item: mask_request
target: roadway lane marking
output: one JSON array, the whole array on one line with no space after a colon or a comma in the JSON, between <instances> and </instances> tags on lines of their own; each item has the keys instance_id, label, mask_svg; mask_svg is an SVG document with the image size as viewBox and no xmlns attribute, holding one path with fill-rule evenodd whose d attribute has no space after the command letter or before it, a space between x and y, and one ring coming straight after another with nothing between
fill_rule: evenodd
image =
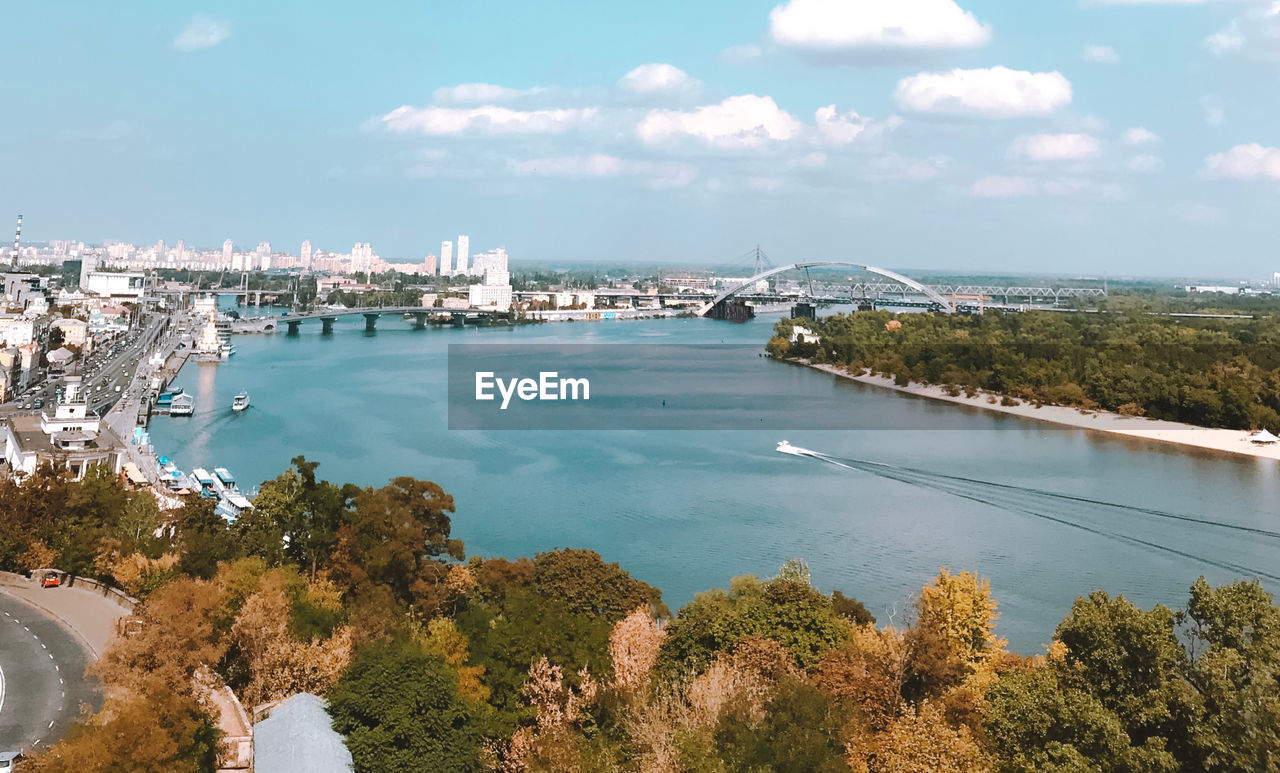
<instances>
[{"instance_id":1,"label":"roadway lane marking","mask_svg":"<svg viewBox=\"0 0 1280 773\"><path fill-rule=\"evenodd\" d=\"M50 721L49 725L48 723L48 728L52 728L54 724L54 721Z\"/></svg>"}]
</instances>

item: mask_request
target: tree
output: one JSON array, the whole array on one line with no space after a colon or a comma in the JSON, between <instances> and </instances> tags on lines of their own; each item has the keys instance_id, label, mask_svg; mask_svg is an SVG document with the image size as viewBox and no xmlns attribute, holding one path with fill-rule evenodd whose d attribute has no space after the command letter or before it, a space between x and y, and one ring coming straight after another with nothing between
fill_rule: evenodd
<instances>
[{"instance_id":1,"label":"tree","mask_svg":"<svg viewBox=\"0 0 1280 773\"><path fill-rule=\"evenodd\" d=\"M402 602L412 601L411 587L427 559L445 554L460 558L464 556L462 542L450 539L451 524L448 514L454 511L453 499L436 484L407 477L397 477L388 485L378 489L368 488L355 497L355 510L339 529L333 557L333 578L351 591L366 583L388 586Z\"/></svg>"},{"instance_id":2,"label":"tree","mask_svg":"<svg viewBox=\"0 0 1280 773\"><path fill-rule=\"evenodd\" d=\"M844 758L843 729L850 717L849 711L803 680L792 677L781 679L767 705L763 722L753 723L749 713L740 709L731 711L715 732L716 747L731 770L744 772L766 770L782 773L844 773L849 769Z\"/></svg>"},{"instance_id":3,"label":"tree","mask_svg":"<svg viewBox=\"0 0 1280 773\"><path fill-rule=\"evenodd\" d=\"M462 773L482 771L480 759L481 737L470 705L459 695L455 676L442 659L424 654L416 646L402 644L375 645L358 653L330 694L328 703L335 729L344 734L358 773L379 773L383 771Z\"/></svg>"},{"instance_id":4,"label":"tree","mask_svg":"<svg viewBox=\"0 0 1280 773\"><path fill-rule=\"evenodd\" d=\"M660 615L670 614L662 603L660 590L632 577L616 563L606 564L598 553L591 550L563 549L538 554L534 561L534 586L542 595L562 602L572 611L602 616L612 624L642 605L653 608Z\"/></svg>"},{"instance_id":5,"label":"tree","mask_svg":"<svg viewBox=\"0 0 1280 773\"><path fill-rule=\"evenodd\" d=\"M1200 768L1208 773L1223 773L1240 770L1274 771L1280 768L1280 702L1275 699L1280 690L1280 609L1256 581L1240 581L1214 589L1201 577L1193 584L1187 610L1178 617L1191 628L1193 658L1188 676L1204 702L1204 713L1192 729Z\"/></svg>"},{"instance_id":6,"label":"tree","mask_svg":"<svg viewBox=\"0 0 1280 773\"><path fill-rule=\"evenodd\" d=\"M213 500L198 498L186 502L175 516L180 559L179 566L183 573L202 579L210 579L217 571L218 563L236 557L237 547L224 519L215 512Z\"/></svg>"},{"instance_id":7,"label":"tree","mask_svg":"<svg viewBox=\"0 0 1280 773\"><path fill-rule=\"evenodd\" d=\"M23 771L33 773L113 773L124 770L134 773L201 773L215 769L218 750L218 732L214 720L194 698L169 691L162 686L143 681L127 691L110 696L101 711L71 731L67 738L21 765Z\"/></svg>"},{"instance_id":8,"label":"tree","mask_svg":"<svg viewBox=\"0 0 1280 773\"><path fill-rule=\"evenodd\" d=\"M609 648L613 671L613 687L625 693L631 693L645 689L648 685L650 676L657 659L665 633L655 622L647 606L641 606L615 624L609 636Z\"/></svg>"},{"instance_id":9,"label":"tree","mask_svg":"<svg viewBox=\"0 0 1280 773\"><path fill-rule=\"evenodd\" d=\"M927 703L918 710L911 710L895 721L883 733L851 739L848 749L849 765L855 773L923 773L927 771L946 771L950 773L986 773L991 770L991 760L968 728L950 726L939 708ZM1052 770L1066 773L1073 768L1038 768L1024 770Z\"/></svg>"},{"instance_id":10,"label":"tree","mask_svg":"<svg viewBox=\"0 0 1280 773\"><path fill-rule=\"evenodd\" d=\"M286 554L309 572L313 579L319 569L327 565L337 541L337 531L349 515L351 498L359 491L353 486L338 486L316 478L317 463L308 461L301 455L290 460L293 467L274 479L264 483L255 502L255 512L242 529L249 542L248 549L275 562L281 545Z\"/></svg>"}]
</instances>

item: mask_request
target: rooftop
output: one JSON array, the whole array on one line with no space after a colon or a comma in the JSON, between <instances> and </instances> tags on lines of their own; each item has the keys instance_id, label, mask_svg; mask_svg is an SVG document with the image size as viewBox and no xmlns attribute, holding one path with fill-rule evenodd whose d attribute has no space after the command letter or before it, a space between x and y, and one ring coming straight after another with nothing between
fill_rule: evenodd
<instances>
[{"instance_id":1,"label":"rooftop","mask_svg":"<svg viewBox=\"0 0 1280 773\"><path fill-rule=\"evenodd\" d=\"M256 724L254 730L254 765L257 773L349 773L352 769L352 758L340 734L333 730L323 699L308 693L299 693L285 700L272 710L270 716Z\"/></svg>"}]
</instances>

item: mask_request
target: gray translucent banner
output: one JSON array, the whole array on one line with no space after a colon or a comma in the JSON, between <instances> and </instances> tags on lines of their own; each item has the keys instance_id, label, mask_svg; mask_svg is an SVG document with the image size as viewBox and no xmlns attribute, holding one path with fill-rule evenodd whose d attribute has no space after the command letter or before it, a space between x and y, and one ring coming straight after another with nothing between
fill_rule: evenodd
<instances>
[{"instance_id":1,"label":"gray translucent banner","mask_svg":"<svg viewBox=\"0 0 1280 773\"><path fill-rule=\"evenodd\" d=\"M925 430L975 429L974 414L980 411L861 384L821 371L765 358L760 345L486 345L454 344L448 346L448 425L453 430L733 430L902 429ZM1027 428L1025 423L1006 416L988 414L988 428Z\"/></svg>"}]
</instances>

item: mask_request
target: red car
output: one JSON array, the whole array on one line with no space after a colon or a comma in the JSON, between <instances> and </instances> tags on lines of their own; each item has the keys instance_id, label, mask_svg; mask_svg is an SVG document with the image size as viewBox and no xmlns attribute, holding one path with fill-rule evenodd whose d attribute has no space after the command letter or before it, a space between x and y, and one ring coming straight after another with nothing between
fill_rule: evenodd
<instances>
[{"instance_id":1,"label":"red car","mask_svg":"<svg viewBox=\"0 0 1280 773\"><path fill-rule=\"evenodd\" d=\"M60 577L57 573L49 572L43 575L40 581L41 588L60 587Z\"/></svg>"}]
</instances>

